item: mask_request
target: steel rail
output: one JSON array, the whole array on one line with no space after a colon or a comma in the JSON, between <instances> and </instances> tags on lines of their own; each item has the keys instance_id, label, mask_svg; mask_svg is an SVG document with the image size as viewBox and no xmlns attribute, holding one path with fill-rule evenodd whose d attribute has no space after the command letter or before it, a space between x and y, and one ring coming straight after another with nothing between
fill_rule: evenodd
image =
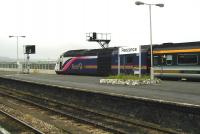
<instances>
[{"instance_id":1,"label":"steel rail","mask_svg":"<svg viewBox=\"0 0 200 134\"><path fill-rule=\"evenodd\" d=\"M46 98L43 98L36 96L25 93L24 93L17 91L11 91L13 92L20 94L26 96L26 97L29 96L28 98L33 97L37 99L44 100L42 101L53 103L57 105L61 105L67 107L73 108L80 111L85 111L85 112L101 116L105 118L113 119L114 120L119 122L119 121L124 123L131 124L138 127L148 129L157 131L165 133L175 134L179 133L181 133L174 130L167 128L162 128L158 126L150 124L150 123L141 122L137 122L131 121L126 118L127 119L118 118L105 114L100 113L93 110L84 109L69 105L64 104L56 101L50 100ZM82 122L85 122L95 126L97 126L101 128L105 129L112 132L123 133L127 133L124 131L120 130L116 130L116 128L112 128L108 126L98 122L93 121L83 118L79 117L79 116L68 113L66 113L62 111L55 109L50 108L40 104L38 104L29 100L24 99L16 97L15 96L3 93L0 93L5 95L21 101L23 101L30 104L35 105L42 108L49 110L50 110L59 114L70 117L71 118L78 120ZM7 90L6 92L11 92Z\"/></svg>"},{"instance_id":2,"label":"steel rail","mask_svg":"<svg viewBox=\"0 0 200 134\"><path fill-rule=\"evenodd\" d=\"M46 134L44 133L36 128L35 128L27 123L21 120L6 112L2 110L0 110L0 112L12 119L22 124L26 127L33 131L35 134Z\"/></svg>"}]
</instances>

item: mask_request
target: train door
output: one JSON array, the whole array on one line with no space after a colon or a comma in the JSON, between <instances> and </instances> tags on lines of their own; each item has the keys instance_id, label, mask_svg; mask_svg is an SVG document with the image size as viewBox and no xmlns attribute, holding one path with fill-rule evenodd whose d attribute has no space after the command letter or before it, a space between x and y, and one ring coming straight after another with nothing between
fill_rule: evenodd
<instances>
[{"instance_id":1,"label":"train door","mask_svg":"<svg viewBox=\"0 0 200 134\"><path fill-rule=\"evenodd\" d=\"M154 55L153 57L153 61L154 75L160 77L162 77L163 69L163 63L165 62L165 58L161 55Z\"/></svg>"},{"instance_id":2,"label":"train door","mask_svg":"<svg viewBox=\"0 0 200 134\"><path fill-rule=\"evenodd\" d=\"M159 56L161 59L162 60L158 62L158 64L160 67L160 78L163 78L164 70L166 66L166 55L161 55Z\"/></svg>"},{"instance_id":3,"label":"train door","mask_svg":"<svg viewBox=\"0 0 200 134\"><path fill-rule=\"evenodd\" d=\"M97 71L98 75L105 76L109 75L110 73L111 75L111 68L112 60L111 62L112 58L112 50L106 49L101 49L103 50L99 51L97 61Z\"/></svg>"}]
</instances>

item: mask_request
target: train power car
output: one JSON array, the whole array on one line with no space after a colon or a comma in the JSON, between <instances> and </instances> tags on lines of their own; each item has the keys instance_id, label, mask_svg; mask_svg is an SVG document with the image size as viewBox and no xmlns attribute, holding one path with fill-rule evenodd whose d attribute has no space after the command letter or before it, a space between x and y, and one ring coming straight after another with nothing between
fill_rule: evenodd
<instances>
[{"instance_id":1,"label":"train power car","mask_svg":"<svg viewBox=\"0 0 200 134\"><path fill-rule=\"evenodd\" d=\"M174 78L183 79L181 78L190 79L200 79L200 42L188 42L184 43L165 43L161 45L155 45L153 48L153 52L154 70L154 74L156 77L165 78Z\"/></svg>"},{"instance_id":2,"label":"train power car","mask_svg":"<svg viewBox=\"0 0 200 134\"><path fill-rule=\"evenodd\" d=\"M88 49L80 50L71 50L66 52L61 55L57 61L55 68L56 73L59 74L67 74L88 75L104 75L102 76L118 74L118 68L120 68L120 73L133 74L134 74L138 73L139 65L139 53L134 52L130 52L137 50L133 48L129 48L123 49L123 51L127 51L120 54L121 49L118 47L112 47L110 48L98 49L94 49L86 50ZM143 51L141 55L141 72L144 74L148 72L147 65L147 51Z\"/></svg>"}]
</instances>

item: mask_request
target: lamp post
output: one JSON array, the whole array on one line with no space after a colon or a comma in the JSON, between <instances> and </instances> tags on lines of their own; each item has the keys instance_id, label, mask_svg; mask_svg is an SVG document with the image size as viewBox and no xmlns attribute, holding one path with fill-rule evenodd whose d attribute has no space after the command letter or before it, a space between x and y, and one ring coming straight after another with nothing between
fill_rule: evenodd
<instances>
[{"instance_id":1,"label":"lamp post","mask_svg":"<svg viewBox=\"0 0 200 134\"><path fill-rule=\"evenodd\" d=\"M152 26L151 11L151 6L165 7L164 6L164 4L159 4L161 3L157 4L153 4L145 3L140 1L136 1L135 4L138 5L145 5L149 6L149 15L150 19L149 17L150 21L150 47L151 51L150 49L151 53L151 61L150 76L151 80L155 79L154 78L154 74L152 73L154 73L153 70L153 55L152 40Z\"/></svg>"},{"instance_id":2,"label":"lamp post","mask_svg":"<svg viewBox=\"0 0 200 134\"><path fill-rule=\"evenodd\" d=\"M20 37L25 38L27 36L9 36L9 38L16 37L17 39L17 66L18 72L19 74L19 71L20 67L19 69L20 64L18 50L18 38Z\"/></svg>"}]
</instances>

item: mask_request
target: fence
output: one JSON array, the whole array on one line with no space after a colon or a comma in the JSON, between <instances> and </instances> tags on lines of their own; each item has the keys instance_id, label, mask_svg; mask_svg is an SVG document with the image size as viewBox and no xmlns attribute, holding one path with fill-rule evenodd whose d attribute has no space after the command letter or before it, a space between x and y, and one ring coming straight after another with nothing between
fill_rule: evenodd
<instances>
[{"instance_id":1,"label":"fence","mask_svg":"<svg viewBox=\"0 0 200 134\"><path fill-rule=\"evenodd\" d=\"M56 62L54 61L46 62L48 61L45 61L41 62L30 62L29 64L30 68L30 72L41 73L55 73L54 70ZM0 70L7 71L16 71L17 69L17 63L15 62L1 62L0 65ZM25 62L21 62L21 69L23 73L27 68L27 64Z\"/></svg>"}]
</instances>

